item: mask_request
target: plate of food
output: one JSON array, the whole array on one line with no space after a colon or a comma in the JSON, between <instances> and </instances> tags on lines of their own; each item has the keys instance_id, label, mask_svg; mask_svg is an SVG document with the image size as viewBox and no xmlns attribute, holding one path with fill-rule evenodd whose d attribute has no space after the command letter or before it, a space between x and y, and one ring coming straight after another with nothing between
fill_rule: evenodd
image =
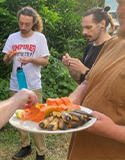
<instances>
[{"instance_id":1,"label":"plate of food","mask_svg":"<svg viewBox=\"0 0 125 160\"><path fill-rule=\"evenodd\" d=\"M49 116L48 116L40 122L38 123L35 122L30 120L28 121L24 121L18 118L17 117L15 113L11 118L10 117L9 123L16 128L19 129L26 131L35 133L48 134L58 134L75 132L79 131L84 130L90 127L96 122L96 118L92 117L91 114L92 110L91 110L88 108L80 106L81 110L75 109L71 109L67 111L54 111L49 114Z\"/></svg>"}]
</instances>

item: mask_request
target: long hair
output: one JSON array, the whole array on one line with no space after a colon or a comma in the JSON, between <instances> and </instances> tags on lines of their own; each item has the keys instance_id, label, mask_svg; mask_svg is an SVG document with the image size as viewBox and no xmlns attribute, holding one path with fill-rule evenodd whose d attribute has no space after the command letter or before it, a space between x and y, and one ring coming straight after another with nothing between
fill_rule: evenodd
<instances>
[{"instance_id":1,"label":"long hair","mask_svg":"<svg viewBox=\"0 0 125 160\"><path fill-rule=\"evenodd\" d=\"M105 29L107 28L110 23L110 28L108 30L109 33L113 32L115 29L115 25L114 21L112 17L108 12L110 9L109 5L108 7L107 5L104 9L99 7L94 8L86 12L83 16L84 17L85 17L92 14L93 16L93 22L95 22L97 24L101 22L103 20L107 21L106 22Z\"/></svg>"},{"instance_id":2,"label":"long hair","mask_svg":"<svg viewBox=\"0 0 125 160\"><path fill-rule=\"evenodd\" d=\"M31 8L33 7L25 6L27 7L24 7L20 10L19 11L17 15L18 21L21 14L26 16L30 16L33 17L33 25L32 30L35 31L42 32L43 28L43 22L40 16L35 9Z\"/></svg>"}]
</instances>

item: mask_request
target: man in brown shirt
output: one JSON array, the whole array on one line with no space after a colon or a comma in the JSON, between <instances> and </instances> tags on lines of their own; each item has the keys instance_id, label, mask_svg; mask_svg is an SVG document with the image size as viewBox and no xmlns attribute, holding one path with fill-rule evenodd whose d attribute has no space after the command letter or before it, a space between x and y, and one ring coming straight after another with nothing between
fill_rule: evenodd
<instances>
[{"instance_id":1,"label":"man in brown shirt","mask_svg":"<svg viewBox=\"0 0 125 160\"><path fill-rule=\"evenodd\" d=\"M97 122L91 127L85 131L84 130L79 132L73 133L69 149L68 158L70 160L125 160L125 114L124 116L125 110L125 0L117 0L118 4L117 13L119 21L120 26L118 31L117 36L112 38L106 42L89 74L86 78L88 82L88 86L85 82L78 87L70 96L70 98L73 102L89 108L93 110L92 115L97 118Z\"/></svg>"}]
</instances>

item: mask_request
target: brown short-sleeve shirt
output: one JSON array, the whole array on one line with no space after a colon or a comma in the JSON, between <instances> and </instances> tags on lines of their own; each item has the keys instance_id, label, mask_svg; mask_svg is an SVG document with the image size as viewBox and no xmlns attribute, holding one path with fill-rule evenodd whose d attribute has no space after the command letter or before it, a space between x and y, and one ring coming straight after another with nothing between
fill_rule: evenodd
<instances>
[{"instance_id":1,"label":"brown short-sleeve shirt","mask_svg":"<svg viewBox=\"0 0 125 160\"><path fill-rule=\"evenodd\" d=\"M91 71L87 77L89 84L89 86L83 100L82 106L84 106L90 108L90 109L98 111L105 114L111 118L114 122L121 125L125 125L125 40L120 39L117 37L113 37L108 41L106 42L97 59ZM82 132L77 132L73 134L70 145L68 157L69 160L125 160L125 144L120 143L110 139L105 138L88 133L84 131L80 131Z\"/></svg>"}]
</instances>

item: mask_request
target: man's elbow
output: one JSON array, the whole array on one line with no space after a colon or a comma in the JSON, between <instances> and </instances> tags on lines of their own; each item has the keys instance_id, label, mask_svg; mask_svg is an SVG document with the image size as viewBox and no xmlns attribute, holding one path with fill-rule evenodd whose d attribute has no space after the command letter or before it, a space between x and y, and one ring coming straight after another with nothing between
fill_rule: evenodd
<instances>
[{"instance_id":1,"label":"man's elbow","mask_svg":"<svg viewBox=\"0 0 125 160\"><path fill-rule=\"evenodd\" d=\"M4 64L8 66L9 64L7 61L7 59L4 55L3 60Z\"/></svg>"},{"instance_id":2,"label":"man's elbow","mask_svg":"<svg viewBox=\"0 0 125 160\"><path fill-rule=\"evenodd\" d=\"M46 56L43 66L47 66L49 62L49 58L47 57Z\"/></svg>"}]
</instances>

